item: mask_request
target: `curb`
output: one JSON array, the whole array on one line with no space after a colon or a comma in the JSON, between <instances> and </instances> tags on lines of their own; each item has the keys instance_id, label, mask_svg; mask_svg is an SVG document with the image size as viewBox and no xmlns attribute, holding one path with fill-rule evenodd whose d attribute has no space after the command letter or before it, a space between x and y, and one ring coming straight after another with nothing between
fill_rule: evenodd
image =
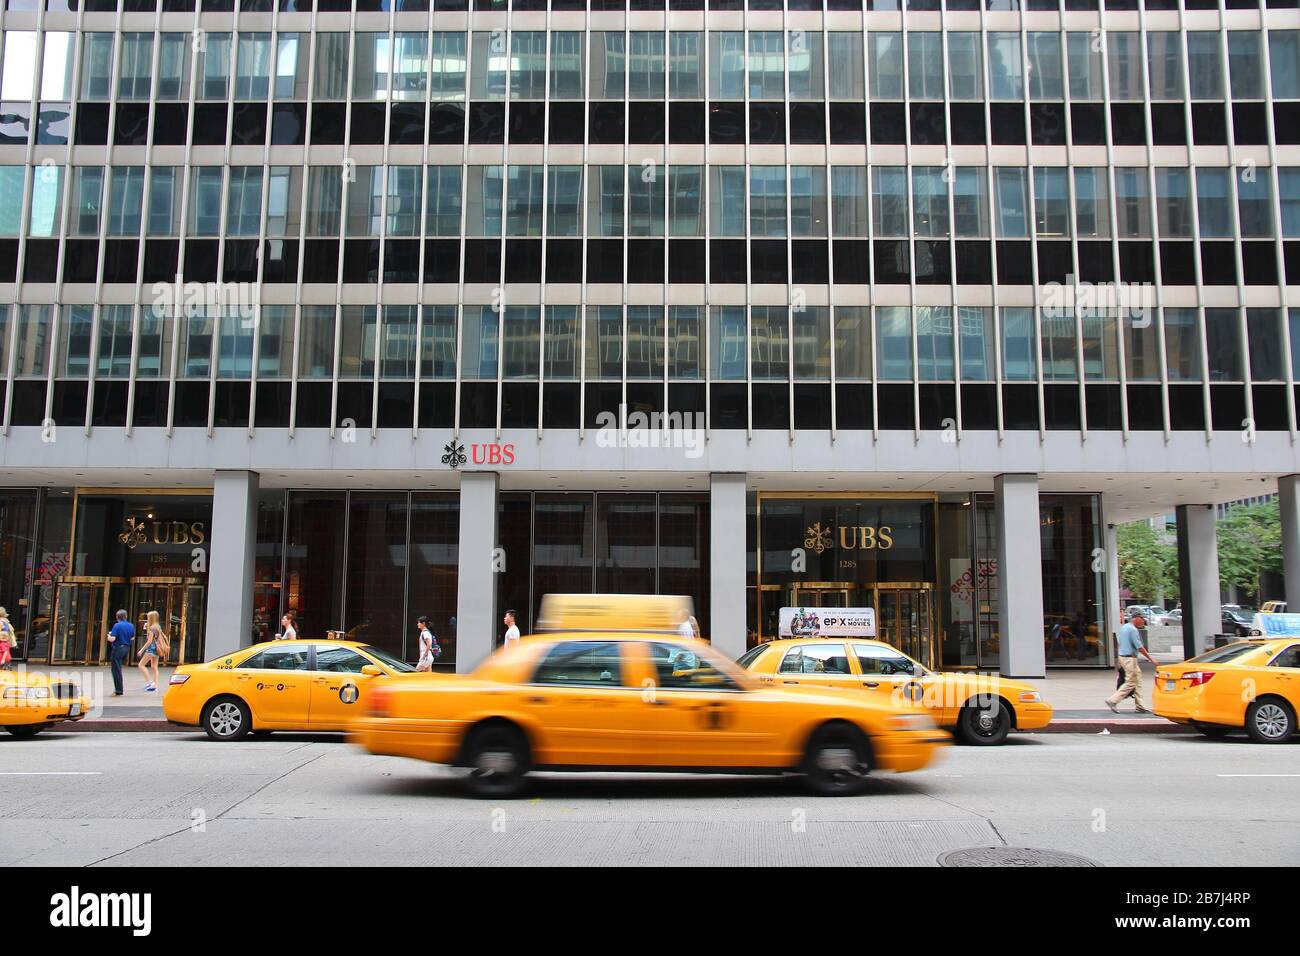
<instances>
[{"instance_id":1,"label":"curb","mask_svg":"<svg viewBox=\"0 0 1300 956\"><path fill-rule=\"evenodd\" d=\"M67 722L49 729L56 732L193 732L201 728L191 728L173 724L164 719L112 718L100 718L75 722Z\"/></svg>"},{"instance_id":2,"label":"curb","mask_svg":"<svg viewBox=\"0 0 1300 956\"><path fill-rule=\"evenodd\" d=\"M1047 727L1027 733L1063 733L1096 734L1106 731L1113 734L1118 733L1189 733L1192 729L1163 719L1128 719L1116 720L1094 719L1063 719L1051 721Z\"/></svg>"}]
</instances>

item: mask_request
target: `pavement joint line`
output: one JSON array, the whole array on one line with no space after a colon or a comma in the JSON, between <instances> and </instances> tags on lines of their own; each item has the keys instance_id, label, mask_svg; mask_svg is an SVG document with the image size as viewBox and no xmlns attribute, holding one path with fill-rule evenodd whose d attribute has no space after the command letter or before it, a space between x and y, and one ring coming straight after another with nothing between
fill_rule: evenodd
<instances>
[{"instance_id":1,"label":"pavement joint line","mask_svg":"<svg viewBox=\"0 0 1300 956\"><path fill-rule=\"evenodd\" d=\"M81 775L103 775L103 772L91 771L55 771L41 772L33 771L23 772L12 771L8 772L0 772L0 776L58 776Z\"/></svg>"},{"instance_id":2,"label":"pavement joint line","mask_svg":"<svg viewBox=\"0 0 1300 956\"><path fill-rule=\"evenodd\" d=\"M1226 774L1216 774L1216 777L1223 778L1239 778L1243 777L1252 778L1300 778L1300 773L1295 774L1287 773L1272 774L1270 773L1248 773Z\"/></svg>"}]
</instances>

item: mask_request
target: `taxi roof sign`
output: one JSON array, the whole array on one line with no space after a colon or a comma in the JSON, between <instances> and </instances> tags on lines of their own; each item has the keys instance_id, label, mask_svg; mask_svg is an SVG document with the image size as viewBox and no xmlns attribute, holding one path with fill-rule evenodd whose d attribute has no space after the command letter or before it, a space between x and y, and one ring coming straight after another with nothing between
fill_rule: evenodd
<instances>
[{"instance_id":1,"label":"taxi roof sign","mask_svg":"<svg viewBox=\"0 0 1300 956\"><path fill-rule=\"evenodd\" d=\"M678 633L681 623L693 616L693 601L689 596L679 595L571 594L548 594L543 597L536 627L536 631L608 631Z\"/></svg>"}]
</instances>

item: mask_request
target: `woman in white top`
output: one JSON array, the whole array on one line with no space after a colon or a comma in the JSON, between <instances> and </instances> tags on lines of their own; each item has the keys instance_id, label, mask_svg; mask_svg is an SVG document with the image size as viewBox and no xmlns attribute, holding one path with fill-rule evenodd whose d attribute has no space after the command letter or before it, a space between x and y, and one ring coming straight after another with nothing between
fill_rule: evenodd
<instances>
[{"instance_id":1,"label":"woman in white top","mask_svg":"<svg viewBox=\"0 0 1300 956\"><path fill-rule=\"evenodd\" d=\"M298 638L294 619L286 613L281 620L282 632L276 635L276 640L294 640Z\"/></svg>"},{"instance_id":2,"label":"woman in white top","mask_svg":"<svg viewBox=\"0 0 1300 956\"><path fill-rule=\"evenodd\" d=\"M434 649L438 647L436 638L429 627L429 621L427 616L422 616L417 619L419 659L415 670L422 672L427 672L431 670L437 656Z\"/></svg>"}]
</instances>

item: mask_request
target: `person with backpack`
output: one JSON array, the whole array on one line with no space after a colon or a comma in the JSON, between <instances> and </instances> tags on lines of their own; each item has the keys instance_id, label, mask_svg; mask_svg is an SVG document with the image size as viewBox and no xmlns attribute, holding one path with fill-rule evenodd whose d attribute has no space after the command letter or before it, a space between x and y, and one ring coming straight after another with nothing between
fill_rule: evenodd
<instances>
[{"instance_id":1,"label":"person with backpack","mask_svg":"<svg viewBox=\"0 0 1300 956\"><path fill-rule=\"evenodd\" d=\"M160 626L158 611L152 610L147 613L145 633L145 645L137 664L145 678L144 692L157 691L159 661L166 658L170 650L170 639ZM150 666L152 667L153 678L150 682Z\"/></svg>"},{"instance_id":2,"label":"person with backpack","mask_svg":"<svg viewBox=\"0 0 1300 956\"><path fill-rule=\"evenodd\" d=\"M416 670L422 672L431 671L433 664L441 654L441 649L436 637L430 629L428 617L422 615L417 619L419 657Z\"/></svg>"}]
</instances>

